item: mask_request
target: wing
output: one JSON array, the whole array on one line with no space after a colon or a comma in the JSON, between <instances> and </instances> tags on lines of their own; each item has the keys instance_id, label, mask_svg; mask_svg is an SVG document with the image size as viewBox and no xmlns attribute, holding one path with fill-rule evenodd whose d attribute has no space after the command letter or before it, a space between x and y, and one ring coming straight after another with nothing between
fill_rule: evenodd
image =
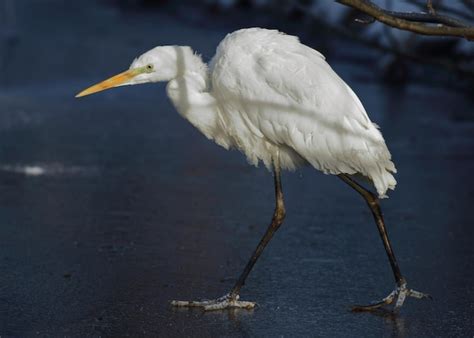
<instances>
[{"instance_id":1,"label":"wing","mask_svg":"<svg viewBox=\"0 0 474 338\"><path fill-rule=\"evenodd\" d=\"M302 44L296 38L280 34L252 43L250 36L245 44L234 39L232 46L223 49L213 64L213 89L217 97L228 106L223 108L241 116L256 136L262 137L272 143L290 147L316 168L326 173L360 173L372 179L379 193L383 195L388 188L393 188L396 183L390 172L396 172L391 157L380 132L370 120L360 101L351 89L331 68L320 53Z\"/></svg>"}]
</instances>

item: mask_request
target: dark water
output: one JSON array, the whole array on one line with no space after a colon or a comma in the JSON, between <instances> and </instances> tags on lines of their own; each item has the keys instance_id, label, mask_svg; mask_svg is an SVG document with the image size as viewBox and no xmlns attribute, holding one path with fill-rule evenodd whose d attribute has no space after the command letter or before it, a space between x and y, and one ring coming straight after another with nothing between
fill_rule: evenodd
<instances>
[{"instance_id":1,"label":"dark water","mask_svg":"<svg viewBox=\"0 0 474 338\"><path fill-rule=\"evenodd\" d=\"M208 56L227 31L223 28L203 28L177 19L174 15L138 13L125 17L106 6L95 9L58 2L46 10L36 2L32 9L49 13L35 18L23 14L18 18L23 38L14 49L0 96L0 336L59 335L88 336L94 335L203 336L401 336L472 336L474 307L473 214L474 189L472 175L474 171L472 103L462 96L437 90L412 87L404 91L387 90L379 85L357 82L350 67L339 64L333 65L357 91L374 121L380 125L399 170L397 190L382 202L395 251L410 287L433 294L434 302L408 300L399 317L388 317L349 313L349 305L368 302L386 295L394 288L391 272L371 217L361 198L335 178L307 169L282 175L289 216L252 272L241 298L259 302L255 311L230 311L207 313L169 308L169 300L219 297L229 290L269 222L273 208L272 176L263 168L249 167L239 153L226 151L209 142L176 114L160 85L119 89L77 101L72 96L88 84L126 68L135 55L155 45L167 43L191 44ZM74 15L61 16L69 6L74 6Z\"/></svg>"}]
</instances>

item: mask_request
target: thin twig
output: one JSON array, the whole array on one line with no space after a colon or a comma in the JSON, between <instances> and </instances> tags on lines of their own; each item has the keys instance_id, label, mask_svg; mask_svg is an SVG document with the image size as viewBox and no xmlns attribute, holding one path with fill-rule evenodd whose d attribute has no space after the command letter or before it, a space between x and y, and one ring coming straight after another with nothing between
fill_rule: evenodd
<instances>
[{"instance_id":1,"label":"thin twig","mask_svg":"<svg viewBox=\"0 0 474 338\"><path fill-rule=\"evenodd\" d=\"M443 24L447 26L452 27L469 28L469 26L463 22L457 19L448 16L436 14L428 13L403 12L399 12L386 10L382 10L384 14L409 21L418 22L428 23Z\"/></svg>"},{"instance_id":2,"label":"thin twig","mask_svg":"<svg viewBox=\"0 0 474 338\"><path fill-rule=\"evenodd\" d=\"M427 7L430 14L435 15L436 15L436 12L433 6L432 0L427 0Z\"/></svg>"},{"instance_id":3,"label":"thin twig","mask_svg":"<svg viewBox=\"0 0 474 338\"><path fill-rule=\"evenodd\" d=\"M460 18L470 21L474 20L474 16L471 10L471 8L467 7L467 10L463 10L459 8L451 7L448 6L444 3L437 3L436 6L437 8L437 12L443 12L446 14L455 15ZM426 4L424 0L410 0L409 2L423 10L426 8ZM466 7L467 5L463 3Z\"/></svg>"}]
</instances>

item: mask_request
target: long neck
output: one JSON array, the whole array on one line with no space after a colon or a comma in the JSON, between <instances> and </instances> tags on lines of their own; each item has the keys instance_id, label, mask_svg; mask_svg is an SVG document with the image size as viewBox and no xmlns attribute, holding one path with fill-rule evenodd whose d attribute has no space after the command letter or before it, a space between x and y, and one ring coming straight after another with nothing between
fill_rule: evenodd
<instances>
[{"instance_id":1,"label":"long neck","mask_svg":"<svg viewBox=\"0 0 474 338\"><path fill-rule=\"evenodd\" d=\"M167 84L167 93L179 113L209 138L213 140L216 136L216 126L218 114L216 100L210 93L210 82L207 65L202 61L201 57L193 53L191 49L187 47L183 47L178 54L178 76Z\"/></svg>"}]
</instances>

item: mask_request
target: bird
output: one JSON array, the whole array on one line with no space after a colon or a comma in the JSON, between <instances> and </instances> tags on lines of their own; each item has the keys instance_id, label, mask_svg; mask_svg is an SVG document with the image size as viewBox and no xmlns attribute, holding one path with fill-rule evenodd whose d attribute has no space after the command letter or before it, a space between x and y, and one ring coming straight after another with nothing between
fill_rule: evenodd
<instances>
[{"instance_id":1,"label":"bird","mask_svg":"<svg viewBox=\"0 0 474 338\"><path fill-rule=\"evenodd\" d=\"M237 308L254 309L256 302L240 300L240 291L252 269L265 248L282 224L286 215L281 178L281 170L293 171L307 165L326 174L336 176L362 196L372 213L395 279L395 289L381 300L365 305L354 305L352 311L375 311L382 308L395 312L399 311L407 297L430 298L427 294L408 288L406 279L402 274L389 239L379 200L386 197L387 191L395 188L397 182L394 177L396 169L379 127L371 121L361 102L352 89L334 71L320 52L300 42L298 37L275 30L254 27L242 29L227 34L217 47L216 53L208 64L189 46L168 45L155 47L135 59L127 70L81 91L76 97L81 97L115 87L167 81L166 92L177 112L209 139L226 149L236 149L244 154L249 164L256 166L261 162L274 175L275 207L271 222L232 289L222 297L208 300L186 301L170 301L173 307L199 307L207 311ZM375 187L376 193L364 186L368 183Z\"/></svg>"}]
</instances>

